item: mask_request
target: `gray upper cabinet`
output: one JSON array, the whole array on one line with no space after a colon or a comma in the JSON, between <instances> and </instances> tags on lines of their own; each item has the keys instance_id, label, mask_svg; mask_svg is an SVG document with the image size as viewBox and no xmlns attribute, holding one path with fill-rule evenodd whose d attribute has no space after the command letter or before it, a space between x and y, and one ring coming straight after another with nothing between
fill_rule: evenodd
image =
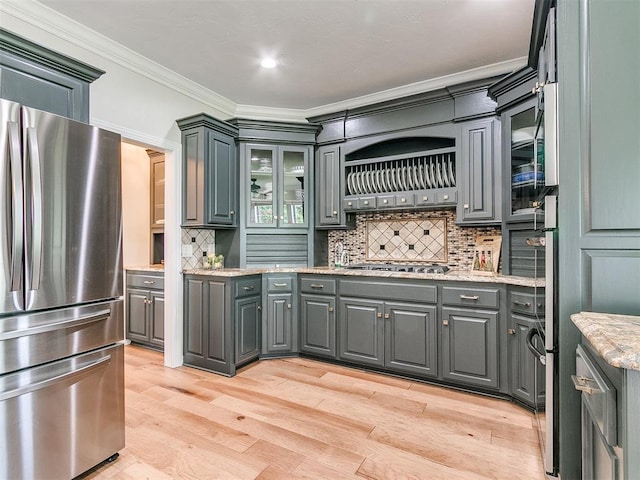
<instances>
[{"instance_id":1,"label":"gray upper cabinet","mask_svg":"<svg viewBox=\"0 0 640 480\"><path fill-rule=\"evenodd\" d=\"M460 201L457 208L457 222L463 224L488 224L501 222L501 191L500 134L500 122L496 119L490 118L461 124L461 176L462 184Z\"/></svg>"},{"instance_id":2,"label":"gray upper cabinet","mask_svg":"<svg viewBox=\"0 0 640 480\"><path fill-rule=\"evenodd\" d=\"M316 196L315 200L316 206L316 228L321 229L334 229L347 227L348 219L343 208L342 201L345 181L344 174L343 162L340 155L342 150L339 145L326 145L318 148L316 156Z\"/></svg>"},{"instance_id":3,"label":"gray upper cabinet","mask_svg":"<svg viewBox=\"0 0 640 480\"><path fill-rule=\"evenodd\" d=\"M4 29L0 29L0 97L28 106L86 123L89 123L89 93L90 83L96 80L105 72L31 42Z\"/></svg>"},{"instance_id":4,"label":"gray upper cabinet","mask_svg":"<svg viewBox=\"0 0 640 480\"><path fill-rule=\"evenodd\" d=\"M183 207L182 226L231 228L237 226L237 174L236 127L203 114L177 120L178 125L182 132L183 158Z\"/></svg>"}]
</instances>

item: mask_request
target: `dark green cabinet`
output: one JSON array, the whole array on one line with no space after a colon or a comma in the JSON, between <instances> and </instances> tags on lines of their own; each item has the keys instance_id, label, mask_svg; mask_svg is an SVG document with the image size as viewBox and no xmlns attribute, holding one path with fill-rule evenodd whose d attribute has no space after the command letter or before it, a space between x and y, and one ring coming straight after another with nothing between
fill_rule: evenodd
<instances>
[{"instance_id":1,"label":"dark green cabinet","mask_svg":"<svg viewBox=\"0 0 640 480\"><path fill-rule=\"evenodd\" d=\"M96 80L105 72L36 44L26 39L0 28L0 97L34 108L83 122L89 123L90 83Z\"/></svg>"},{"instance_id":2,"label":"dark green cabinet","mask_svg":"<svg viewBox=\"0 0 640 480\"><path fill-rule=\"evenodd\" d=\"M184 284L184 343L183 347L184 363L225 375L234 375L237 367L258 357L260 353L261 317L261 277L256 275L237 278L219 277L204 275L185 275Z\"/></svg>"},{"instance_id":3,"label":"dark green cabinet","mask_svg":"<svg viewBox=\"0 0 640 480\"><path fill-rule=\"evenodd\" d=\"M162 349L164 345L164 289L163 274L143 272L138 273L127 271L126 307L127 338L135 343L157 349Z\"/></svg>"},{"instance_id":4,"label":"dark green cabinet","mask_svg":"<svg viewBox=\"0 0 640 480\"><path fill-rule=\"evenodd\" d=\"M465 122L461 127L461 199L457 207L457 222L463 224L485 224L500 223L502 216L501 208L502 201L500 149L500 122L494 118Z\"/></svg>"},{"instance_id":5,"label":"dark green cabinet","mask_svg":"<svg viewBox=\"0 0 640 480\"><path fill-rule=\"evenodd\" d=\"M263 312L262 327L262 356L293 354L298 351L298 324L297 313L296 274L265 274L263 278L263 302L266 306Z\"/></svg>"},{"instance_id":6,"label":"dark green cabinet","mask_svg":"<svg viewBox=\"0 0 640 480\"><path fill-rule=\"evenodd\" d=\"M206 226L211 227L231 228L237 225L237 210L238 194L236 190L238 180L236 143L237 127L202 114L177 120L177 123L182 132L183 166L182 193L183 191L182 225L190 227Z\"/></svg>"}]
</instances>

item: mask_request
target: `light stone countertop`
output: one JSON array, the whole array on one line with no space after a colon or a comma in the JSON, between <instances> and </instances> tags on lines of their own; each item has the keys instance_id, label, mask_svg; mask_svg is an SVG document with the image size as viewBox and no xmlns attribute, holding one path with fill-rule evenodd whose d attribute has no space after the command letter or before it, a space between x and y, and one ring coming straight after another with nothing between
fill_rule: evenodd
<instances>
[{"instance_id":1,"label":"light stone countertop","mask_svg":"<svg viewBox=\"0 0 640 480\"><path fill-rule=\"evenodd\" d=\"M595 349L607 362L614 367L640 371L640 316L622 315L591 312L582 312L571 315L571 319L583 335Z\"/></svg>"},{"instance_id":2,"label":"light stone countertop","mask_svg":"<svg viewBox=\"0 0 640 480\"><path fill-rule=\"evenodd\" d=\"M529 287L545 287L544 279L502 275L480 275L465 271L458 271L452 270L445 274L378 271L339 269L328 267L300 267L298 268L261 268L240 269L236 268L214 269L183 269L184 274L206 275L222 277L235 277L268 273L288 273L332 275L365 277L411 279L487 283L493 283Z\"/></svg>"},{"instance_id":3,"label":"light stone countertop","mask_svg":"<svg viewBox=\"0 0 640 480\"><path fill-rule=\"evenodd\" d=\"M127 266L123 269L126 271L136 271L159 272L164 272L164 265L144 265L140 266Z\"/></svg>"}]
</instances>

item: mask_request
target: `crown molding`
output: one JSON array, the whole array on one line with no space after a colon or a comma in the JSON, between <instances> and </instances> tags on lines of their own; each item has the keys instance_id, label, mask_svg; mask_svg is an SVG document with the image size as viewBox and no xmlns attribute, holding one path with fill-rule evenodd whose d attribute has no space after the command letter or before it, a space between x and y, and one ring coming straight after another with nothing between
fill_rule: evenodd
<instances>
[{"instance_id":1,"label":"crown molding","mask_svg":"<svg viewBox=\"0 0 640 480\"><path fill-rule=\"evenodd\" d=\"M38 28L73 44L80 45L87 50L136 73L168 87L180 93L219 111L230 117L235 115L236 104L230 100L156 63L126 47L47 7L32 0L3 0L0 4L0 12L5 12L26 23Z\"/></svg>"},{"instance_id":2,"label":"crown molding","mask_svg":"<svg viewBox=\"0 0 640 480\"><path fill-rule=\"evenodd\" d=\"M1 0L0 5L0 12L5 12L22 21L71 43L80 45L89 51L136 73L168 87L207 106L219 111L228 118L237 117L252 118L260 120L300 123L306 123L308 118L321 116L347 110L352 110L409 96L421 94L458 84L509 73L526 65L528 57L522 57L432 79L422 81L304 110L238 104L180 75L67 17L33 0Z\"/></svg>"}]
</instances>

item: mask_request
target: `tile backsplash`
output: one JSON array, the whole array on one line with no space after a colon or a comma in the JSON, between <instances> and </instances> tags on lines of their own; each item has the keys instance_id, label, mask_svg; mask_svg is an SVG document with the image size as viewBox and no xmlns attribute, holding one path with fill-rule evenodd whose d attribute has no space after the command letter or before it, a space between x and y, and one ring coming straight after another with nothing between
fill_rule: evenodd
<instances>
[{"instance_id":1,"label":"tile backsplash","mask_svg":"<svg viewBox=\"0 0 640 480\"><path fill-rule=\"evenodd\" d=\"M447 243L446 218L435 218L433 219L415 219L380 221L366 221L366 256L367 260L420 262L425 261L447 263Z\"/></svg>"},{"instance_id":2,"label":"tile backsplash","mask_svg":"<svg viewBox=\"0 0 640 480\"><path fill-rule=\"evenodd\" d=\"M181 245L184 246L191 246L193 251L191 256L186 257L182 255L182 269L186 269L201 268L203 264L203 252L211 253L215 253L215 231L211 229L194 229L182 228Z\"/></svg>"},{"instance_id":3,"label":"tile backsplash","mask_svg":"<svg viewBox=\"0 0 640 480\"><path fill-rule=\"evenodd\" d=\"M469 270L473 260L475 240L478 235L501 235L501 228L496 226L478 227L463 227L456 225L456 214L454 210L439 210L435 211L416 211L381 213L377 212L358 214L356 218L356 228L351 230L335 230L329 232L328 263L332 266L336 242L342 242L345 249L349 251L351 263L381 262L398 263L408 263L422 261L446 264L452 269ZM386 238L390 233L396 242L393 247L394 255L384 258L380 253L380 238ZM444 228L446 232L443 236L436 233L432 236L431 227L420 229L421 226L433 225L437 228ZM384 231L387 236L383 237L378 234L378 240L371 238L367 228L374 231ZM443 251L435 247L443 243ZM416 253L416 248L422 252L419 258ZM444 252L446 260L437 259L436 257L442 258ZM373 239L373 247L369 249L369 244ZM433 253L433 258L427 258L429 253ZM415 241L413 250L408 248ZM379 252L375 252L376 240ZM425 230L429 230L429 235L424 235ZM389 226L394 224L393 231Z\"/></svg>"}]
</instances>

